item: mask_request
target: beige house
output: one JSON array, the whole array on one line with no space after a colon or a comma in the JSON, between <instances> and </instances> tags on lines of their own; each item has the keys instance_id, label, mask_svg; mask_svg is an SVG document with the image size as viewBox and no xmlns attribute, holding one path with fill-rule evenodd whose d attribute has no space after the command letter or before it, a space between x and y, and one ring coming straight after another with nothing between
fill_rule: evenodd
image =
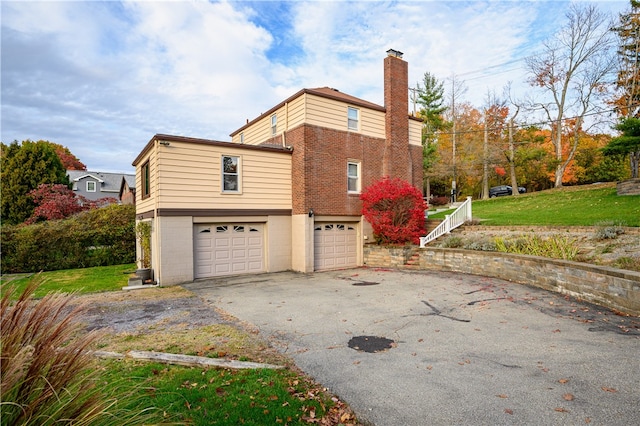
<instances>
[{"instance_id":1,"label":"beige house","mask_svg":"<svg viewBox=\"0 0 640 426\"><path fill-rule=\"evenodd\" d=\"M362 218L360 196L362 189L384 176L404 178L420 188L422 183L421 121L408 115L408 67L400 52L390 50L385 60L385 106L377 105L330 88L303 89L231 134L231 142L226 142L167 135L155 135L132 163L136 168L137 220L152 221L152 265L155 280L162 285L171 285L208 277L289 270L305 272L362 265L363 243L371 238L370 229Z\"/></svg>"}]
</instances>

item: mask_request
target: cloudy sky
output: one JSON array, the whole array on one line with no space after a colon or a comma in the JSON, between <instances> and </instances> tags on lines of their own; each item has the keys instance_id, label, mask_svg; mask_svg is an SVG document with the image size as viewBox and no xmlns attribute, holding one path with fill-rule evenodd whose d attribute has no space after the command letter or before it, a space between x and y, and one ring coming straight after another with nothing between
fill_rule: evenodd
<instances>
[{"instance_id":1,"label":"cloudy sky","mask_svg":"<svg viewBox=\"0 0 640 426\"><path fill-rule=\"evenodd\" d=\"M427 70L445 82L454 74L468 86L464 99L480 107L489 89L500 93L509 80L520 95L527 91L524 58L539 49L541 43L563 24L568 1L312 1L308 2L244 1L1 1L1 142L44 139L67 146L92 171L133 172L132 161L156 132L227 141L231 132L301 89L326 86L383 105L383 59L389 47L401 51L409 65L410 84L420 81ZM629 1L599 1L597 6L614 14L628 9Z\"/></svg>"}]
</instances>

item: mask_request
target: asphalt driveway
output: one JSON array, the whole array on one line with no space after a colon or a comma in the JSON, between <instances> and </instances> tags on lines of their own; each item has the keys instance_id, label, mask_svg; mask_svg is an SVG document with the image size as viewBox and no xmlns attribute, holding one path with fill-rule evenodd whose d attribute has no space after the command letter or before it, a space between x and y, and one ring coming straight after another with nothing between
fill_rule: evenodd
<instances>
[{"instance_id":1,"label":"asphalt driveway","mask_svg":"<svg viewBox=\"0 0 640 426\"><path fill-rule=\"evenodd\" d=\"M450 273L426 272L407 272L363 268L311 274L281 273L198 281L184 286L215 306L252 325L279 350L290 355L299 367L349 404L363 422L378 425L624 425L640 424L640 322L638 318L620 316L596 306L580 303L559 295L497 279Z\"/></svg>"}]
</instances>

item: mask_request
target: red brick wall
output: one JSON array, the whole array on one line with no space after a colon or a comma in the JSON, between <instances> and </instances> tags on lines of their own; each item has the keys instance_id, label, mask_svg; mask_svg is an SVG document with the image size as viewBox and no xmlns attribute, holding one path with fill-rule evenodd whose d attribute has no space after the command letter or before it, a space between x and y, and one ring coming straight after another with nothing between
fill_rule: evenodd
<instances>
[{"instance_id":1,"label":"red brick wall","mask_svg":"<svg viewBox=\"0 0 640 426\"><path fill-rule=\"evenodd\" d=\"M409 152L408 109L408 63L399 58L388 56L384 60L384 99L386 111L385 118L385 124L386 142L384 156L384 175L392 177L396 177L411 182L413 178L412 165Z\"/></svg>"},{"instance_id":2,"label":"red brick wall","mask_svg":"<svg viewBox=\"0 0 640 426\"><path fill-rule=\"evenodd\" d=\"M423 181L423 150L422 146L410 145L409 147L409 151L411 159L412 169L412 180L409 181L422 192L424 184Z\"/></svg>"},{"instance_id":3,"label":"red brick wall","mask_svg":"<svg viewBox=\"0 0 640 426\"><path fill-rule=\"evenodd\" d=\"M422 156L422 146L409 146L408 113L408 64L400 58L386 57L384 61L385 128L386 139L375 138L352 132L341 131L305 124L286 132L286 144L293 146L292 163L292 178L293 214L306 214L312 208L317 215L361 215L361 204L358 194L347 194L347 162L352 159L361 163L361 190L384 176L396 177L410 182L419 189L423 187Z\"/></svg>"},{"instance_id":4,"label":"red brick wall","mask_svg":"<svg viewBox=\"0 0 640 426\"><path fill-rule=\"evenodd\" d=\"M382 155L384 148L384 139L365 136L357 133L341 131L305 124L286 133L287 143L293 146L292 163L293 214L305 214L312 208L317 215L361 215L361 205L358 194L347 194L347 161L352 160L359 161L361 166L361 188L363 189L383 176Z\"/></svg>"}]
</instances>

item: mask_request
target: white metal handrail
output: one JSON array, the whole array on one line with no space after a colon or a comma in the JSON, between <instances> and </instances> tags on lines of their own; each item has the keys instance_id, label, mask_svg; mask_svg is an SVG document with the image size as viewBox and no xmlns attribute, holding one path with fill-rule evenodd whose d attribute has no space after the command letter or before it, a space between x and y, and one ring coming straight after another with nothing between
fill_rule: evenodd
<instances>
[{"instance_id":1,"label":"white metal handrail","mask_svg":"<svg viewBox=\"0 0 640 426\"><path fill-rule=\"evenodd\" d=\"M446 215L444 221L425 237L420 237L420 247L423 248L430 242L458 227L472 219L472 197L469 196L452 214Z\"/></svg>"}]
</instances>

